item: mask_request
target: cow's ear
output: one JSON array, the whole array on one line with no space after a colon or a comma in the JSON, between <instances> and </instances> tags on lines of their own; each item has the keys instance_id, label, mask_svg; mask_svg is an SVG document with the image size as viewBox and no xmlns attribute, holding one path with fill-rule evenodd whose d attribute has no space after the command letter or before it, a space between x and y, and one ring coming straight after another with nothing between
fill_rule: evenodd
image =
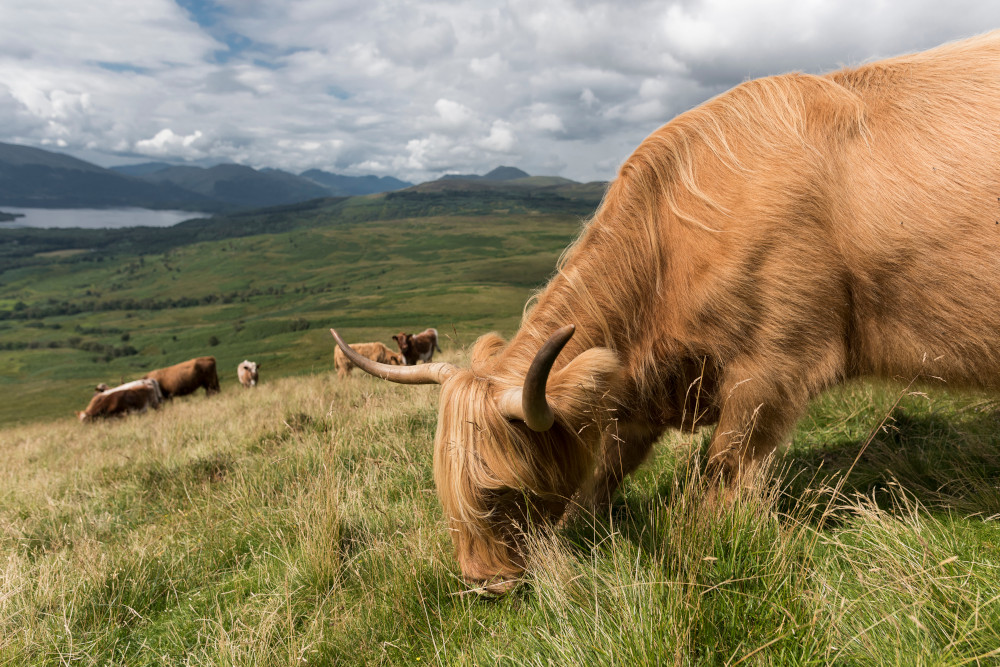
<instances>
[{"instance_id":1,"label":"cow's ear","mask_svg":"<svg viewBox=\"0 0 1000 667\"><path fill-rule=\"evenodd\" d=\"M546 398L557 419L565 424L574 426L583 422L602 421L610 417L609 411L617 407L609 403L608 397L614 395L614 386L622 379L622 368L617 355L609 349L597 347L584 351L563 368L552 373L548 380L546 388Z\"/></svg>"},{"instance_id":2,"label":"cow's ear","mask_svg":"<svg viewBox=\"0 0 1000 667\"><path fill-rule=\"evenodd\" d=\"M393 336L392 334L392 338L398 345L399 340L399 336L398 334L394 334Z\"/></svg>"},{"instance_id":3,"label":"cow's ear","mask_svg":"<svg viewBox=\"0 0 1000 667\"><path fill-rule=\"evenodd\" d=\"M473 363L480 363L497 355L500 351L506 347L507 343L499 334L492 332L482 335L477 339L472 348L471 357Z\"/></svg>"}]
</instances>

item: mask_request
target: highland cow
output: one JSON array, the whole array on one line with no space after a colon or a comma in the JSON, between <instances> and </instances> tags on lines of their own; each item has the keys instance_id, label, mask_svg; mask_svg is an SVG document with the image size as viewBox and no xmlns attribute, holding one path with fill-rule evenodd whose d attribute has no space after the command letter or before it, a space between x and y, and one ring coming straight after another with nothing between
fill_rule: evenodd
<instances>
[{"instance_id":1,"label":"highland cow","mask_svg":"<svg viewBox=\"0 0 1000 667\"><path fill-rule=\"evenodd\" d=\"M207 396L220 391L220 387L216 367L216 361L214 357L199 357L164 368L152 371L144 375L143 379L156 379L160 385L165 399L190 394L203 387Z\"/></svg>"},{"instance_id":2,"label":"highland cow","mask_svg":"<svg viewBox=\"0 0 1000 667\"><path fill-rule=\"evenodd\" d=\"M826 75L786 74L746 82L675 118L648 137L623 164L592 219L568 251L510 343L491 333L476 341L468 370L441 363L401 369L354 361L368 372L402 383L442 383L434 457L435 480L466 579L503 591L524 569L523 532L529 514L532 525L550 525L576 506L592 511L607 504L623 477L638 467L665 429L716 423L708 451L707 474L733 489L740 475L783 442L812 397L849 378L938 376L953 386L1000 389L1000 31L975 38Z\"/></svg>"},{"instance_id":3,"label":"highland cow","mask_svg":"<svg viewBox=\"0 0 1000 667\"><path fill-rule=\"evenodd\" d=\"M433 328L429 328L418 334L414 334L401 332L392 336L405 360L406 365L415 365L420 361L428 362L432 361L435 349L441 353L441 349L438 345L438 331Z\"/></svg>"},{"instance_id":4,"label":"highland cow","mask_svg":"<svg viewBox=\"0 0 1000 667\"><path fill-rule=\"evenodd\" d=\"M405 365L405 361L401 355L392 351L384 344L380 342L371 342L369 343L356 343L349 346L358 354L368 360L392 366L400 366ZM357 364L345 355L341 348L337 347L334 351L334 362L339 378L346 378Z\"/></svg>"}]
</instances>

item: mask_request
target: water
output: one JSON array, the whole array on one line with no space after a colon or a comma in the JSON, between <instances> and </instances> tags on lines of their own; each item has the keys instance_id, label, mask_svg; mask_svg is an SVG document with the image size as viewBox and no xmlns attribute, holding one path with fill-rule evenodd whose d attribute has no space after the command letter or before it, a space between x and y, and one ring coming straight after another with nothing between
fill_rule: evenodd
<instances>
[{"instance_id":1,"label":"water","mask_svg":"<svg viewBox=\"0 0 1000 667\"><path fill-rule=\"evenodd\" d=\"M0 205L0 212L24 214L11 222L0 222L0 228L84 228L88 229L133 227L137 226L152 227L168 227L189 219L211 217L211 214L187 211L153 210L138 208L100 209L55 209L23 208Z\"/></svg>"}]
</instances>

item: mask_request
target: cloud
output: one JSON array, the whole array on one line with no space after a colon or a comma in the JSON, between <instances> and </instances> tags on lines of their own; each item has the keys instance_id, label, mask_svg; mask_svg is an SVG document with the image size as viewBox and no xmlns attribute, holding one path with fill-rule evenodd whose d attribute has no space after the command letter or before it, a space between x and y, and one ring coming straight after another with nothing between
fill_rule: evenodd
<instances>
[{"instance_id":1,"label":"cloud","mask_svg":"<svg viewBox=\"0 0 1000 667\"><path fill-rule=\"evenodd\" d=\"M135 151L141 154L159 156L180 156L186 158L195 158L203 156L196 146L203 138L202 132L197 130L190 134L182 136L175 133L169 128L164 128L151 138L137 141L135 145Z\"/></svg>"},{"instance_id":2,"label":"cloud","mask_svg":"<svg viewBox=\"0 0 1000 667\"><path fill-rule=\"evenodd\" d=\"M315 167L351 174L375 173L419 181L450 172L485 173L502 161L534 173L553 173L580 180L606 179L645 135L677 114L749 77L794 70L823 71L975 34L1000 24L1000 5L978 2L786 0L640 0L628 3L571 0L431 1L377 0L362 4L343 0L215 0L190 13L171 0L102 0L88 4L33 0L0 21L0 141L62 147L107 164L152 157L169 160L227 160L299 171Z\"/></svg>"},{"instance_id":3,"label":"cloud","mask_svg":"<svg viewBox=\"0 0 1000 667\"><path fill-rule=\"evenodd\" d=\"M477 120L473 111L461 103L445 99L439 99L435 104L435 109L443 125L449 128L458 129L475 125Z\"/></svg>"},{"instance_id":4,"label":"cloud","mask_svg":"<svg viewBox=\"0 0 1000 667\"><path fill-rule=\"evenodd\" d=\"M489 135L478 144L489 151L504 153L510 153L514 148L517 142L513 129L508 122L497 120L491 126Z\"/></svg>"}]
</instances>

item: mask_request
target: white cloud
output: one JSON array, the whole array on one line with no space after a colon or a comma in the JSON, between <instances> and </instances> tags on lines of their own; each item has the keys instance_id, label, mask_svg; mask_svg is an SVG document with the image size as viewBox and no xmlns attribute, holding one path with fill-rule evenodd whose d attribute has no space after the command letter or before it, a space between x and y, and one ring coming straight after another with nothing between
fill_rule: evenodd
<instances>
[{"instance_id":1,"label":"white cloud","mask_svg":"<svg viewBox=\"0 0 1000 667\"><path fill-rule=\"evenodd\" d=\"M564 126L560 117L553 113L543 113L543 114L533 117L531 121L531 126L535 129L547 132L557 133L565 130Z\"/></svg>"},{"instance_id":2,"label":"white cloud","mask_svg":"<svg viewBox=\"0 0 1000 667\"><path fill-rule=\"evenodd\" d=\"M377 173L418 181L435 178L444 171L485 173L502 161L534 173L553 173L581 180L607 179L641 139L672 116L751 76L794 70L818 71L928 46L1000 26L1000 4L979 2L787 0L639 0L625 4L606 0L504 0L497 2L374 0L365 4L340 0L215 0L222 9L202 24L172 0L99 0L89 3L35 0L5 14L0 24L0 141L64 147L107 165L134 158L232 160L299 171L316 166L348 174Z\"/></svg>"},{"instance_id":3,"label":"white cloud","mask_svg":"<svg viewBox=\"0 0 1000 667\"><path fill-rule=\"evenodd\" d=\"M476 123L476 117L473 111L461 103L445 99L439 99L434 105L440 119L447 128L462 128L470 126Z\"/></svg>"},{"instance_id":4,"label":"white cloud","mask_svg":"<svg viewBox=\"0 0 1000 667\"><path fill-rule=\"evenodd\" d=\"M514 148L517 142L512 128L509 123L501 120L497 120L492 124L489 135L478 144L489 151L505 153L511 152Z\"/></svg>"},{"instance_id":5,"label":"white cloud","mask_svg":"<svg viewBox=\"0 0 1000 667\"><path fill-rule=\"evenodd\" d=\"M164 128L151 138L137 141L135 145L136 152L143 154L159 156L178 155L186 158L195 157L202 157L195 147L203 136L202 132L197 130L190 134L181 136L175 133L169 128Z\"/></svg>"},{"instance_id":6,"label":"white cloud","mask_svg":"<svg viewBox=\"0 0 1000 667\"><path fill-rule=\"evenodd\" d=\"M469 68L472 73L478 77L485 79L494 79L503 75L507 70L507 63L498 52L484 58L472 58L469 62Z\"/></svg>"}]
</instances>

